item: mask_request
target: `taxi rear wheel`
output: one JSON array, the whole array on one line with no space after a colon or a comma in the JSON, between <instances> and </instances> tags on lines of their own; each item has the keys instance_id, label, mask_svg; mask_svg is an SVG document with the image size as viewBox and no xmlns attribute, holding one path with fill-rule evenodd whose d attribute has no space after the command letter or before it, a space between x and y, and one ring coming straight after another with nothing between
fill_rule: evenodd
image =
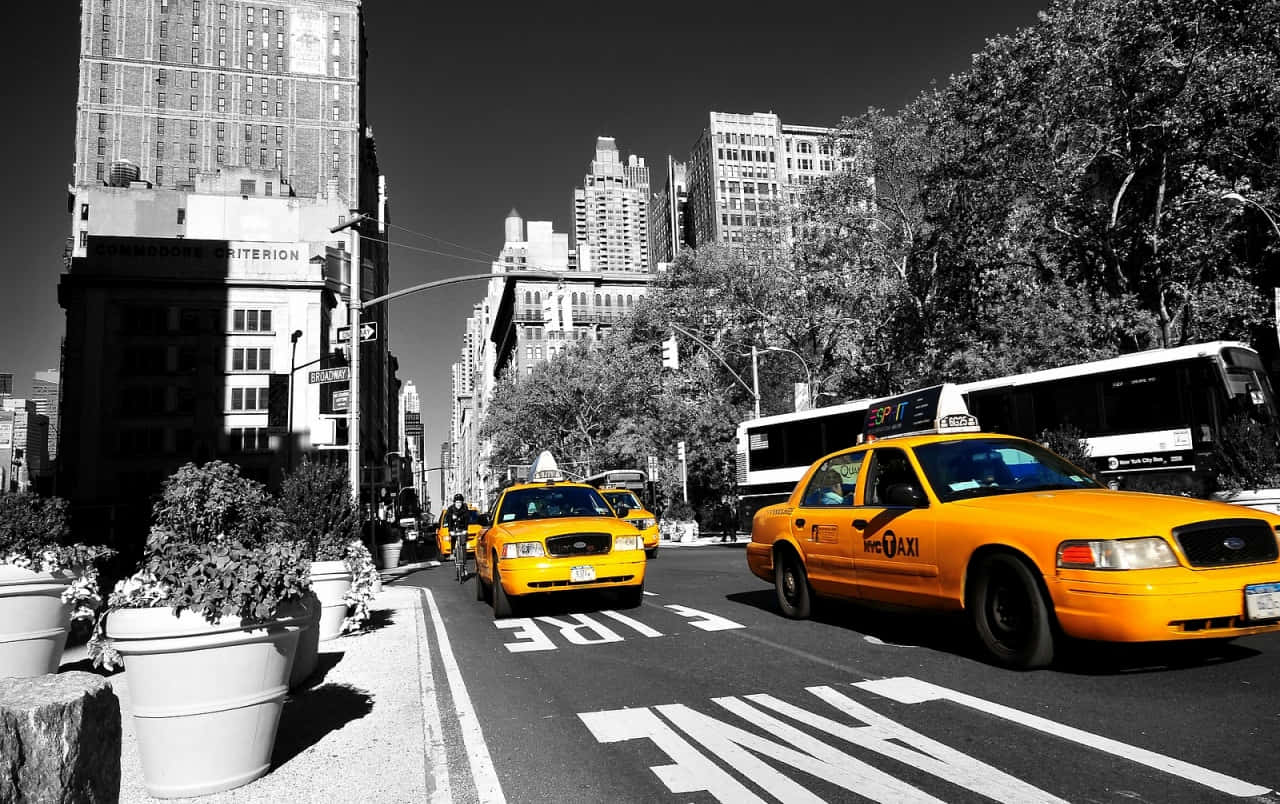
<instances>
[{"instance_id":1,"label":"taxi rear wheel","mask_svg":"<svg viewBox=\"0 0 1280 804\"><path fill-rule=\"evenodd\" d=\"M976 568L967 604L978 638L986 652L1000 665L1017 669L1031 669L1046 666L1052 662L1054 654L1054 633L1051 613L1032 571L1021 559L1008 554L999 553L986 556Z\"/></svg>"},{"instance_id":2,"label":"taxi rear wheel","mask_svg":"<svg viewBox=\"0 0 1280 804\"><path fill-rule=\"evenodd\" d=\"M513 607L512 602L502 586L500 571L495 560L493 569L492 602L495 619L505 618L513 616Z\"/></svg>"},{"instance_id":3,"label":"taxi rear wheel","mask_svg":"<svg viewBox=\"0 0 1280 804\"><path fill-rule=\"evenodd\" d=\"M809 616L811 609L811 592L804 567L798 556L791 550L783 548L775 558L775 585L780 609L786 617L794 619L803 619Z\"/></svg>"}]
</instances>

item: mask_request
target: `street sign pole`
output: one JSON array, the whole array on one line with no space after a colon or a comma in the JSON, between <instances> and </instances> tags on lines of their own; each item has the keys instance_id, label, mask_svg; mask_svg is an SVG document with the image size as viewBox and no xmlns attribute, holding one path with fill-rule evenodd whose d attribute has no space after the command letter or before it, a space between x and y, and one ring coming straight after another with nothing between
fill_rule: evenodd
<instances>
[{"instance_id":1,"label":"street sign pole","mask_svg":"<svg viewBox=\"0 0 1280 804\"><path fill-rule=\"evenodd\" d=\"M362 512L361 503L362 477L361 470L360 395L360 344L359 339L362 298L361 289L362 267L360 261L360 236L357 227L363 218L361 213L353 211L349 220L330 229L335 233L346 228L349 242L348 255L350 260L349 279L349 325L357 337L352 339L349 347L351 351L349 384L350 396L348 411L348 445L349 481L357 510Z\"/></svg>"}]
</instances>

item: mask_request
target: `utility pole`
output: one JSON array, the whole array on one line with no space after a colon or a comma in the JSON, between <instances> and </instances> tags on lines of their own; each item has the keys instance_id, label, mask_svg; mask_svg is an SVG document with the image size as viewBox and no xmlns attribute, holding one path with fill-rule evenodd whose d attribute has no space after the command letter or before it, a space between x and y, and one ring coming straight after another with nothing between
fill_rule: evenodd
<instances>
[{"instance_id":1,"label":"utility pole","mask_svg":"<svg viewBox=\"0 0 1280 804\"><path fill-rule=\"evenodd\" d=\"M348 382L349 386L348 419L349 479L356 507L360 511L362 486L360 415L361 387L360 383L361 319L362 298L361 293L362 267L360 263L360 235L357 227L364 218L363 213L352 211L351 219L330 229L332 234L344 230L348 232L350 268L349 283L349 321L350 333L349 344L350 354Z\"/></svg>"}]
</instances>

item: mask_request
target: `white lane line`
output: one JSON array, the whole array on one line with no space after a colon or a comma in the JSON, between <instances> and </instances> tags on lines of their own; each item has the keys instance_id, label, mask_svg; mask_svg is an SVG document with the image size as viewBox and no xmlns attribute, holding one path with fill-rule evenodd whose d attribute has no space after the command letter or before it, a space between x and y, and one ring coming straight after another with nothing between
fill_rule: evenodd
<instances>
[{"instance_id":1,"label":"white lane line","mask_svg":"<svg viewBox=\"0 0 1280 804\"><path fill-rule=\"evenodd\" d=\"M1155 752L1127 744L1016 709L913 678L900 677L854 683L854 686L902 703L911 704L940 700L949 701L1103 752L1239 797L1261 796L1271 792L1269 788L1260 786Z\"/></svg>"},{"instance_id":2,"label":"white lane line","mask_svg":"<svg viewBox=\"0 0 1280 804\"><path fill-rule=\"evenodd\" d=\"M431 804L447 804L452 801L452 795L443 730L437 699L437 694L427 638L423 603L421 599L426 593L426 589L418 589L420 594L412 597L415 610L415 622L417 633L420 692L423 709L423 725L426 738L425 747L427 767L431 775L428 784Z\"/></svg>"},{"instance_id":3,"label":"white lane line","mask_svg":"<svg viewBox=\"0 0 1280 804\"><path fill-rule=\"evenodd\" d=\"M506 800L496 774L489 750L467 691L463 677L452 650L448 635L433 596L429 590L423 589L435 628L441 656L471 769L477 791L478 801L505 804Z\"/></svg>"}]
</instances>

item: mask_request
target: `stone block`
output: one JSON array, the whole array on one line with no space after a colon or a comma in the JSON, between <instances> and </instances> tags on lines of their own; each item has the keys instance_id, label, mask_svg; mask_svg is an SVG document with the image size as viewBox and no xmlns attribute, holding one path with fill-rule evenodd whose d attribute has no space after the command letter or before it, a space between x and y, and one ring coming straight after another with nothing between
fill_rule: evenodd
<instances>
[{"instance_id":1,"label":"stone block","mask_svg":"<svg viewBox=\"0 0 1280 804\"><path fill-rule=\"evenodd\" d=\"M92 673L73 671L28 678L0 678L0 801L14 804L111 803L119 801L121 744L121 719L119 701L108 680Z\"/></svg>"}]
</instances>

